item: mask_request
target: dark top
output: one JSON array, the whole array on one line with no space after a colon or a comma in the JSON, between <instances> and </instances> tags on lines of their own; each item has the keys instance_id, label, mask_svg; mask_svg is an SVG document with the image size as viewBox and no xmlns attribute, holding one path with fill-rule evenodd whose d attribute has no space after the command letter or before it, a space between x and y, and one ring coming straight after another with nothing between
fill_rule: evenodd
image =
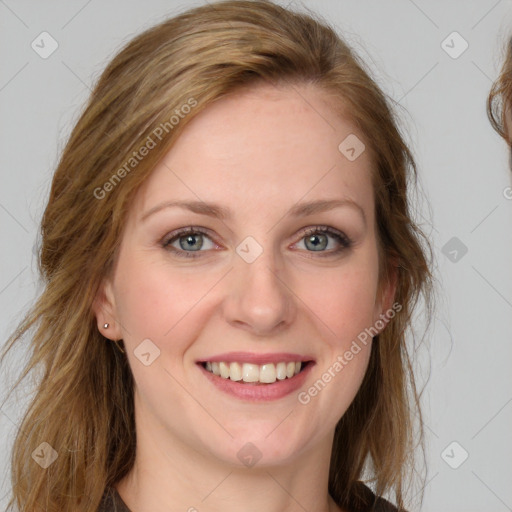
<instances>
[{"instance_id":1,"label":"dark top","mask_svg":"<svg viewBox=\"0 0 512 512\"><path fill-rule=\"evenodd\" d=\"M120 496L115 487L109 487L104 494L100 506L96 512L132 512L123 501ZM375 502L375 507L370 506L364 509L360 509L360 512L397 512L398 509L388 501L380 497ZM374 493L367 486L363 486L367 489L368 498L368 502L372 502L375 498Z\"/></svg>"},{"instance_id":2,"label":"dark top","mask_svg":"<svg viewBox=\"0 0 512 512\"><path fill-rule=\"evenodd\" d=\"M120 496L115 487L108 487L105 491L101 502L97 512L132 512L123 501Z\"/></svg>"}]
</instances>

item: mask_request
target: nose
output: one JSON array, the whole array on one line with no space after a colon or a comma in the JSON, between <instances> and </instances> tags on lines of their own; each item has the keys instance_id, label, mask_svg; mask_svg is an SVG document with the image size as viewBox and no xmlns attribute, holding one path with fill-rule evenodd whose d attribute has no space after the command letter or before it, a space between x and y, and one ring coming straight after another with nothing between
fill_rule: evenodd
<instances>
[{"instance_id":1,"label":"nose","mask_svg":"<svg viewBox=\"0 0 512 512\"><path fill-rule=\"evenodd\" d=\"M234 268L229 277L228 288L224 304L224 315L226 320L235 327L244 329L257 336L267 336L277 333L291 324L295 318L296 310L293 293L287 286L284 273L276 267L275 258L271 250L263 252L252 264L245 261L237 255L235 257Z\"/></svg>"}]
</instances>

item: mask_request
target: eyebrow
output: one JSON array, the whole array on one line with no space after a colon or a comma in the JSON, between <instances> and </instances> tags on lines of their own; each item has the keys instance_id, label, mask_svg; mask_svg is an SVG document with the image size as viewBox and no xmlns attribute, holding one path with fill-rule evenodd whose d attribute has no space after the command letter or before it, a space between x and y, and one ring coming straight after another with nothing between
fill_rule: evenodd
<instances>
[{"instance_id":1,"label":"eyebrow","mask_svg":"<svg viewBox=\"0 0 512 512\"><path fill-rule=\"evenodd\" d=\"M188 210L201 215L205 215L224 220L228 220L234 217L230 209L214 203L209 203L201 201L167 201L152 208L141 216L140 221L144 221L152 215L164 209L176 207ZM350 199L335 199L331 200L318 200L307 202L299 203L290 208L285 215L301 217L332 210L341 207L351 207L360 212L366 226L366 216L362 207L357 203Z\"/></svg>"}]
</instances>

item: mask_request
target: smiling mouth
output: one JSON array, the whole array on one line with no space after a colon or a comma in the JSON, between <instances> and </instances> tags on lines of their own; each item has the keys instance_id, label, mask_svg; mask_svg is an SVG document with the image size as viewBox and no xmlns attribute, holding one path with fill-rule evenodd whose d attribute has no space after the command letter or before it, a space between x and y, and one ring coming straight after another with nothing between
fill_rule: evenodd
<instances>
[{"instance_id":1,"label":"smiling mouth","mask_svg":"<svg viewBox=\"0 0 512 512\"><path fill-rule=\"evenodd\" d=\"M314 361L280 362L276 364L270 363L261 365L249 363L229 362L208 362L200 363L203 368L214 375L224 379L246 384L271 384L277 381L282 381L292 378L306 369Z\"/></svg>"}]
</instances>

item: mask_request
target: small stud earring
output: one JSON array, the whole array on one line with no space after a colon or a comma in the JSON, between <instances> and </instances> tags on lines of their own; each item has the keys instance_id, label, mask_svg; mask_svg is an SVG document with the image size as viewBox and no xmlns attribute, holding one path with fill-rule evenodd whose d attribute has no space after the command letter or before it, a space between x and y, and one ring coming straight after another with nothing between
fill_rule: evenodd
<instances>
[{"instance_id":1,"label":"small stud earring","mask_svg":"<svg viewBox=\"0 0 512 512\"><path fill-rule=\"evenodd\" d=\"M109 325L108 323L105 323L103 327L106 329L110 326Z\"/></svg>"}]
</instances>

